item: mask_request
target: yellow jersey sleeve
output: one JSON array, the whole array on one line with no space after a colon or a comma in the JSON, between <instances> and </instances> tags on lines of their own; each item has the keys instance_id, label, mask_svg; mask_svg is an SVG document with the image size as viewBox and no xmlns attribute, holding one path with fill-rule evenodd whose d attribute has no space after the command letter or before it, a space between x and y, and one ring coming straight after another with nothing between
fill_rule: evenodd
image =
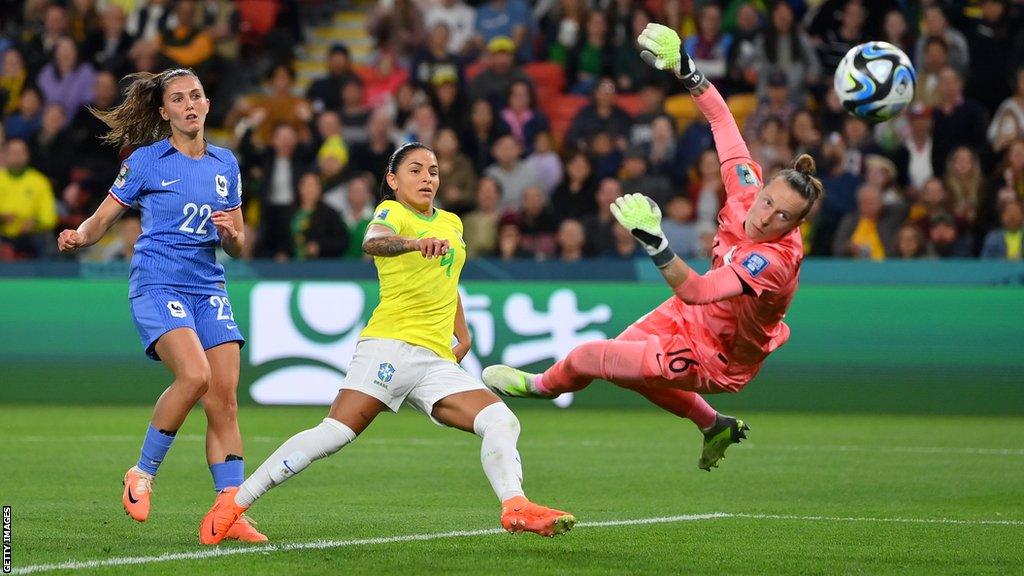
<instances>
[{"instance_id":1,"label":"yellow jersey sleeve","mask_svg":"<svg viewBox=\"0 0 1024 576\"><path fill-rule=\"evenodd\" d=\"M449 241L449 251L440 258L426 259L417 251L390 257L374 257L380 283L380 302L362 333L363 337L396 339L427 348L444 358L456 360L451 349L457 305L458 283L466 258L465 244L462 237L463 229L461 220L454 214L436 208L429 218L395 201L385 201L378 206L371 224L378 224L388 227L398 235L409 238L435 237Z\"/></svg>"}]
</instances>

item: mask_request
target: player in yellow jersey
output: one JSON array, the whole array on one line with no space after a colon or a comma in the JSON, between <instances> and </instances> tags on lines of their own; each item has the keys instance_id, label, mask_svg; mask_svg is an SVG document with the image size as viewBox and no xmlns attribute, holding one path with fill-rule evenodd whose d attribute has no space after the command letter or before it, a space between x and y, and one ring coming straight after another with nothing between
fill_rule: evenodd
<instances>
[{"instance_id":1,"label":"player in yellow jersey","mask_svg":"<svg viewBox=\"0 0 1024 576\"><path fill-rule=\"evenodd\" d=\"M397 411L404 401L428 415L436 423L482 436L481 459L485 473L502 505L501 525L510 532L528 531L549 537L569 531L576 521L571 514L534 504L526 498L522 489L522 467L516 445L520 430L519 422L509 408L477 379L464 372L458 364L470 349L470 336L458 290L458 282L466 257L462 223L458 216L432 206L439 185L438 162L432 150L419 142L401 146L390 159L382 186L382 200L363 240L363 250L374 257L380 280L380 303L363 331L346 378L327 416L319 425L293 436L272 454L240 487L223 490L200 525L200 541L205 544L218 544L232 524L257 498L307 467L313 461L331 455L355 439L383 410ZM450 346L453 334L458 344Z\"/></svg>"}]
</instances>

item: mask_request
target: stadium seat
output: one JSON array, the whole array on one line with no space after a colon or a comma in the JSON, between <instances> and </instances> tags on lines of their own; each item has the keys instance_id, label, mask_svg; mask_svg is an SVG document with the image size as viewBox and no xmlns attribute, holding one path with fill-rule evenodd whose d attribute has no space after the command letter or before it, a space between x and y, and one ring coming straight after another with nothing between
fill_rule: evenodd
<instances>
[{"instance_id":1,"label":"stadium seat","mask_svg":"<svg viewBox=\"0 0 1024 576\"><path fill-rule=\"evenodd\" d=\"M279 0L237 0L236 4L240 18L241 43L248 45L255 45L274 28L280 8Z\"/></svg>"},{"instance_id":2,"label":"stadium seat","mask_svg":"<svg viewBox=\"0 0 1024 576\"><path fill-rule=\"evenodd\" d=\"M756 95L751 93L744 94L736 94L727 98L727 104L735 119L740 130L743 130L747 118L756 110L758 103Z\"/></svg>"},{"instance_id":3,"label":"stadium seat","mask_svg":"<svg viewBox=\"0 0 1024 576\"><path fill-rule=\"evenodd\" d=\"M668 97L665 102L665 111L676 120L677 128L681 133L692 122L701 118L701 113L689 94L682 94Z\"/></svg>"},{"instance_id":4,"label":"stadium seat","mask_svg":"<svg viewBox=\"0 0 1024 576\"><path fill-rule=\"evenodd\" d=\"M538 97L542 91L544 94L561 93L565 91L566 85L564 68L559 64L552 62L532 62L522 66L523 72L531 78L538 91Z\"/></svg>"},{"instance_id":5,"label":"stadium seat","mask_svg":"<svg viewBox=\"0 0 1024 576\"><path fill-rule=\"evenodd\" d=\"M632 117L635 117L641 113L643 109L643 102L642 97L638 94L618 94L616 98L616 104Z\"/></svg>"},{"instance_id":6,"label":"stadium seat","mask_svg":"<svg viewBox=\"0 0 1024 576\"><path fill-rule=\"evenodd\" d=\"M584 96L569 94L555 96L548 100L542 100L540 104L543 111L549 120L552 133L560 146L573 120L580 110L589 104L590 99Z\"/></svg>"}]
</instances>

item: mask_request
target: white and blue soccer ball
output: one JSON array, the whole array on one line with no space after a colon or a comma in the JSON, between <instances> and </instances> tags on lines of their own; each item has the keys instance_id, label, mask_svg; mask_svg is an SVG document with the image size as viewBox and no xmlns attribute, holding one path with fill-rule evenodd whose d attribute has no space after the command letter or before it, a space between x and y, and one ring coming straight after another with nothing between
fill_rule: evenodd
<instances>
[{"instance_id":1,"label":"white and blue soccer ball","mask_svg":"<svg viewBox=\"0 0 1024 576\"><path fill-rule=\"evenodd\" d=\"M913 100L916 83L916 72L910 60L904 52L892 44L881 41L871 41L854 47L849 50L837 67L834 78L834 87L840 101L848 112L871 123L883 122L900 114Z\"/></svg>"}]
</instances>

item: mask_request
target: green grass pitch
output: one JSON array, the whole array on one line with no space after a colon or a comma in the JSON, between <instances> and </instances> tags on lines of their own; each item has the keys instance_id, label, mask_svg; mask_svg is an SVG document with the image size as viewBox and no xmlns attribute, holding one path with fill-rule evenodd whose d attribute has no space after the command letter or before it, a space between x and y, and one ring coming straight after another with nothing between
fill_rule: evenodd
<instances>
[{"instance_id":1,"label":"green grass pitch","mask_svg":"<svg viewBox=\"0 0 1024 576\"><path fill-rule=\"evenodd\" d=\"M215 496L204 458L202 413L193 412L160 471L149 522L137 525L125 516L120 504L121 475L136 459L150 408L0 406L0 502L12 506L11 549L15 573L287 575L338 573L351 574L999 574L1024 573L1024 417L889 416L739 413L753 426L749 441L731 449L722 467L708 474L695 468L701 440L692 425L655 410L559 410L515 404L524 428L520 443L528 495L536 501L573 512L581 523L571 533L555 539L498 533L498 505L479 466L479 440L473 435L436 427L412 409L381 417L356 443L269 493L249 511L271 539L271 548L224 544L218 557L197 543L197 525ZM241 408L241 418L249 471L290 435L320 421L324 408Z\"/></svg>"}]
</instances>

